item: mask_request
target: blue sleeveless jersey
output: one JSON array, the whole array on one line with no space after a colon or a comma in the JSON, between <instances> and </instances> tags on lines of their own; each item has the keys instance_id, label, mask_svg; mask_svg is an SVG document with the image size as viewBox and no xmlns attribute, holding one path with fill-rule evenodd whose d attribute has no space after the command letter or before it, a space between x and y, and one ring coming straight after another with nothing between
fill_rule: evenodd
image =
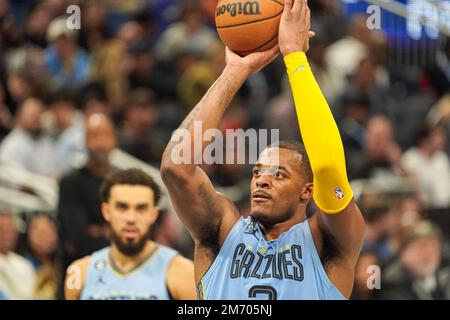
<instances>
[{"instance_id":1,"label":"blue sleeveless jersey","mask_svg":"<svg viewBox=\"0 0 450 320\"><path fill-rule=\"evenodd\" d=\"M110 247L105 248L92 254L88 268L87 277L80 298L82 300L170 300L171 298L166 285L166 276L168 268L173 259L178 253L172 249L159 245L157 246L142 263L129 272L123 273L116 269L110 257Z\"/></svg>"},{"instance_id":2,"label":"blue sleeveless jersey","mask_svg":"<svg viewBox=\"0 0 450 320\"><path fill-rule=\"evenodd\" d=\"M273 299L286 300L341 300L346 299L329 279L323 267L314 243L308 220L294 226L274 241L266 241L258 224L250 218L240 218L228 235L217 257L197 287L197 292L200 299L217 300Z\"/></svg>"}]
</instances>

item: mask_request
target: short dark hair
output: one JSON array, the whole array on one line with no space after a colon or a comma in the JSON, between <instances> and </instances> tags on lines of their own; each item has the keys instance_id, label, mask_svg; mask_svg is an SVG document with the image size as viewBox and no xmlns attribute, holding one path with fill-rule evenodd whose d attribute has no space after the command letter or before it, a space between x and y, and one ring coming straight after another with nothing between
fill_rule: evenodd
<instances>
[{"instance_id":1,"label":"short dark hair","mask_svg":"<svg viewBox=\"0 0 450 320\"><path fill-rule=\"evenodd\" d=\"M111 190L114 185L131 185L135 186L137 185L149 187L153 191L154 195L154 203L156 206L159 202L161 195L161 189L151 176L150 176L143 171L139 169L129 169L127 170L119 171L111 174L106 177L103 182L100 189L100 197L103 202L108 202L110 195Z\"/></svg>"},{"instance_id":2,"label":"short dark hair","mask_svg":"<svg viewBox=\"0 0 450 320\"><path fill-rule=\"evenodd\" d=\"M311 166L307 152L305 147L303 143L298 141L283 140L272 144L268 148L273 148L277 147L279 148L293 151L297 153L302 156L301 166L305 173L307 182L313 182L313 174Z\"/></svg>"}]
</instances>

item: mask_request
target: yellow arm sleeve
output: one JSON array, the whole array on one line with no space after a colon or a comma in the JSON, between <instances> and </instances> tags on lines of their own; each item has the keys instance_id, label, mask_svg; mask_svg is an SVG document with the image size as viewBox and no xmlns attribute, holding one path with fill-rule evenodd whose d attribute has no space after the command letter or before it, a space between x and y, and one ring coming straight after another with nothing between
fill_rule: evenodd
<instances>
[{"instance_id":1,"label":"yellow arm sleeve","mask_svg":"<svg viewBox=\"0 0 450 320\"><path fill-rule=\"evenodd\" d=\"M314 199L318 207L324 212L330 214L338 213L345 209L354 196L347 177L343 145L337 125L325 98L313 75L306 56L304 52L296 52L285 57L285 62L294 98L296 111L302 138L310 161L314 177Z\"/></svg>"}]
</instances>

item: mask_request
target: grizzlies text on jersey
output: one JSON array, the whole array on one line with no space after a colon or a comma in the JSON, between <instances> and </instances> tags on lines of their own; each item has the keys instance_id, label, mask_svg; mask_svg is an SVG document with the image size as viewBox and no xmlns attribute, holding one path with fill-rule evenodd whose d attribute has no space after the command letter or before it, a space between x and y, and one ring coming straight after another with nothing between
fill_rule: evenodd
<instances>
[{"instance_id":1,"label":"grizzlies text on jersey","mask_svg":"<svg viewBox=\"0 0 450 320\"><path fill-rule=\"evenodd\" d=\"M274 241L266 241L258 225L250 218L240 218L228 235L218 255L197 288L199 298L211 300L240 300L247 299L314 300L340 300L345 298L329 279L323 267L314 243L308 220L294 226Z\"/></svg>"}]
</instances>

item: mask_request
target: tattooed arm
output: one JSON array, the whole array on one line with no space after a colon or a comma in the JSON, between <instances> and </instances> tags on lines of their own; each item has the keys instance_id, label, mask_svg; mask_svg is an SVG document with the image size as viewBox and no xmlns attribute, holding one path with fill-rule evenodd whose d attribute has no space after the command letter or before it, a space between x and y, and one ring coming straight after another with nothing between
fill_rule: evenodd
<instances>
[{"instance_id":1,"label":"tattooed arm","mask_svg":"<svg viewBox=\"0 0 450 320\"><path fill-rule=\"evenodd\" d=\"M253 73L261 69L275 59L279 51L277 46L271 50L265 52L252 54L244 58L240 57L227 49L227 62L224 71L203 98L187 117L181 125L164 152L162 160L161 173L163 180L169 191L170 197L180 218L190 231L195 241L201 241L212 236L217 238L217 244L221 245L229 231L239 217L239 213L231 202L222 195L216 192L210 180L206 174L196 163L203 160L203 151L210 142L200 141L195 141L200 147L194 147L194 125L202 124L202 133L209 129L218 128L224 113L233 98L248 77ZM189 159L180 164L175 158ZM182 154L188 150L188 154Z\"/></svg>"}]
</instances>

